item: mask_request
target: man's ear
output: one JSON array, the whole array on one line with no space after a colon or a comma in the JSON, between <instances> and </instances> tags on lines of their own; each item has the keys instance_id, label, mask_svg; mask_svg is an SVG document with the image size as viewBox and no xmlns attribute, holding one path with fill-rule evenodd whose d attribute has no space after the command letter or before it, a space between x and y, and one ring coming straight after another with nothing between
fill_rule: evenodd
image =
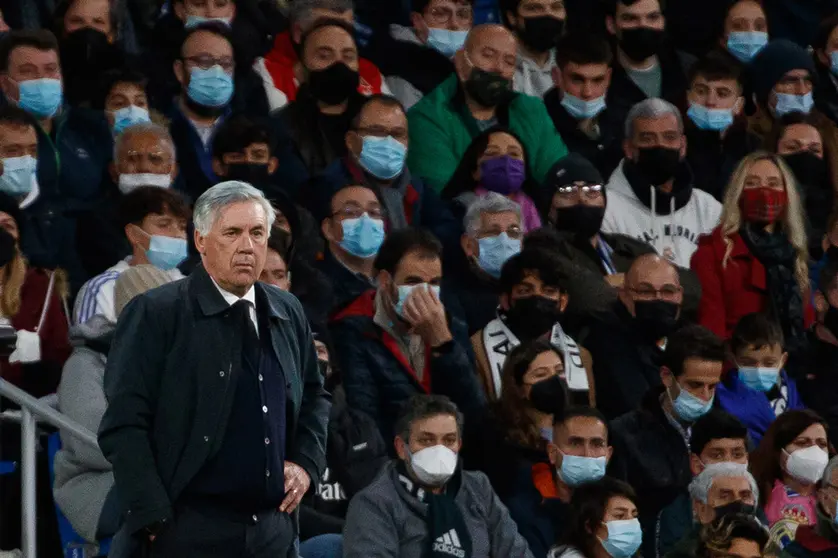
<instances>
[{"instance_id":1,"label":"man's ear","mask_svg":"<svg viewBox=\"0 0 838 558\"><path fill-rule=\"evenodd\" d=\"M429 28L422 15L417 12L411 12L410 16L411 24L418 39L423 43L427 42L429 35Z\"/></svg>"},{"instance_id":2,"label":"man's ear","mask_svg":"<svg viewBox=\"0 0 838 558\"><path fill-rule=\"evenodd\" d=\"M613 446L608 445L606 452L606 463L610 462L610 460L613 454Z\"/></svg>"},{"instance_id":3,"label":"man's ear","mask_svg":"<svg viewBox=\"0 0 838 558\"><path fill-rule=\"evenodd\" d=\"M275 173L278 168L279 164L278 158L274 156L273 156L269 158L268 167L268 174L271 175Z\"/></svg>"},{"instance_id":4,"label":"man's ear","mask_svg":"<svg viewBox=\"0 0 838 558\"><path fill-rule=\"evenodd\" d=\"M479 251L479 247L475 246L476 241L467 234L463 234L460 239L461 247L466 255L469 257L476 257Z\"/></svg>"},{"instance_id":5,"label":"man's ear","mask_svg":"<svg viewBox=\"0 0 838 558\"><path fill-rule=\"evenodd\" d=\"M466 61L465 47L456 52L453 59L454 60L455 70L459 80L463 82L467 80L472 68L467 59Z\"/></svg>"},{"instance_id":6,"label":"man's ear","mask_svg":"<svg viewBox=\"0 0 838 558\"><path fill-rule=\"evenodd\" d=\"M735 117L741 115L744 109L745 101L744 96L739 96L735 103L733 107L733 114Z\"/></svg>"},{"instance_id":7,"label":"man's ear","mask_svg":"<svg viewBox=\"0 0 838 558\"><path fill-rule=\"evenodd\" d=\"M197 227L194 232L194 241L196 249L199 254L204 255L205 251L205 238L199 232Z\"/></svg>"},{"instance_id":8,"label":"man's ear","mask_svg":"<svg viewBox=\"0 0 838 558\"><path fill-rule=\"evenodd\" d=\"M186 78L185 73L185 69L183 65L183 61L179 59L174 61L173 66L173 70L176 78L182 87L185 85Z\"/></svg>"},{"instance_id":9,"label":"man's ear","mask_svg":"<svg viewBox=\"0 0 838 558\"><path fill-rule=\"evenodd\" d=\"M394 445L397 455L402 461L406 461L408 457L408 448L406 443L402 440L401 436L395 436L394 441Z\"/></svg>"},{"instance_id":10,"label":"man's ear","mask_svg":"<svg viewBox=\"0 0 838 558\"><path fill-rule=\"evenodd\" d=\"M564 92L561 70L558 65L552 67L551 72L551 77L553 81L554 85L560 92Z\"/></svg>"},{"instance_id":11,"label":"man's ear","mask_svg":"<svg viewBox=\"0 0 838 558\"><path fill-rule=\"evenodd\" d=\"M293 70L294 76L298 83L305 83L306 74L305 69L299 60L293 64Z\"/></svg>"},{"instance_id":12,"label":"man's ear","mask_svg":"<svg viewBox=\"0 0 838 558\"><path fill-rule=\"evenodd\" d=\"M502 293L499 300L501 309L505 311L509 310L511 306L511 302L510 297L507 293Z\"/></svg>"},{"instance_id":13,"label":"man's ear","mask_svg":"<svg viewBox=\"0 0 838 558\"><path fill-rule=\"evenodd\" d=\"M616 35L617 30L615 21L613 16L608 15L605 22L606 24L606 28L607 32L611 35Z\"/></svg>"},{"instance_id":14,"label":"man's ear","mask_svg":"<svg viewBox=\"0 0 838 558\"><path fill-rule=\"evenodd\" d=\"M216 157L212 159L212 168L214 173L220 178L226 175L225 165L221 161L221 160Z\"/></svg>"},{"instance_id":15,"label":"man's ear","mask_svg":"<svg viewBox=\"0 0 838 558\"><path fill-rule=\"evenodd\" d=\"M0 77L0 88L7 99L12 100L17 102L19 99L19 93L12 79L4 72Z\"/></svg>"},{"instance_id":16,"label":"man's ear","mask_svg":"<svg viewBox=\"0 0 838 558\"><path fill-rule=\"evenodd\" d=\"M704 466L701 461L698 455L694 453L690 453L690 470L692 475L696 476L704 470Z\"/></svg>"},{"instance_id":17,"label":"man's ear","mask_svg":"<svg viewBox=\"0 0 838 558\"><path fill-rule=\"evenodd\" d=\"M664 386L668 388L670 387L674 381L674 376L671 371L667 366L662 366L659 371L661 380Z\"/></svg>"},{"instance_id":18,"label":"man's ear","mask_svg":"<svg viewBox=\"0 0 838 558\"><path fill-rule=\"evenodd\" d=\"M330 226L331 222L331 218L326 218L322 219L321 226L321 232L324 237L327 241L337 241L333 237Z\"/></svg>"},{"instance_id":19,"label":"man's ear","mask_svg":"<svg viewBox=\"0 0 838 558\"><path fill-rule=\"evenodd\" d=\"M563 313L566 309L569 301L569 294L567 293L563 293L560 295L559 302L559 311Z\"/></svg>"},{"instance_id":20,"label":"man's ear","mask_svg":"<svg viewBox=\"0 0 838 558\"><path fill-rule=\"evenodd\" d=\"M623 140L623 152L626 159L632 160L632 155L633 147L631 141L627 138Z\"/></svg>"},{"instance_id":21,"label":"man's ear","mask_svg":"<svg viewBox=\"0 0 838 558\"><path fill-rule=\"evenodd\" d=\"M823 49L816 49L815 52L817 59L827 68L831 66L831 62L829 58Z\"/></svg>"}]
</instances>

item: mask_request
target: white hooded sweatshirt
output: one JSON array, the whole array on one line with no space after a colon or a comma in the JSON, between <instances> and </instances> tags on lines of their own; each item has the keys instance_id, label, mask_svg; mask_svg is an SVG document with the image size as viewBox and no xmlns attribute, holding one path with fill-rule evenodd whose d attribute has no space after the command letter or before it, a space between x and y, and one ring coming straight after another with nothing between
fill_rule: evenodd
<instances>
[{"instance_id":1,"label":"white hooded sweatshirt","mask_svg":"<svg viewBox=\"0 0 838 558\"><path fill-rule=\"evenodd\" d=\"M606 187L607 205L601 231L605 233L618 233L639 239L651 245L658 253L680 267L689 268L691 257L697 247L698 240L701 235L710 234L719 223L722 205L709 194L694 187L689 200L682 208L676 210L673 198L668 214L659 216L656 212L654 191L651 196L651 207L645 206L637 196L628 182L623 169L625 158L611 176Z\"/></svg>"}]
</instances>

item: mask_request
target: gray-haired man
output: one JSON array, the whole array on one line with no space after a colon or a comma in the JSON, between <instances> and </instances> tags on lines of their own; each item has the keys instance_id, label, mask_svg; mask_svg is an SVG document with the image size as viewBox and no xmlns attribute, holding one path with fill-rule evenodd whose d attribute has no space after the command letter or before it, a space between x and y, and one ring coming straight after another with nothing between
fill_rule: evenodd
<instances>
[{"instance_id":1,"label":"gray-haired man","mask_svg":"<svg viewBox=\"0 0 838 558\"><path fill-rule=\"evenodd\" d=\"M113 464L116 487L127 517L122 536L130 535L156 557L271 557L295 555L296 521L290 516L311 484L315 484L324 468L326 428L330 405L317 364L313 340L300 304L291 296L271 286L256 282L265 263L267 240L275 214L261 192L243 182L224 182L209 189L195 202L195 243L203 263L186 280L156 289L133 300L120 316L105 374L105 390L110 404L100 427L100 444L106 458Z\"/></svg>"},{"instance_id":2,"label":"gray-haired man","mask_svg":"<svg viewBox=\"0 0 838 558\"><path fill-rule=\"evenodd\" d=\"M678 266L688 268L700 236L711 233L718 224L722 205L708 193L699 189L702 185L694 184L693 175L685 161L687 145L681 114L675 106L662 99L651 98L632 106L625 123L624 158L607 183L608 202L600 232L622 234L647 242L662 256Z\"/></svg>"}]
</instances>

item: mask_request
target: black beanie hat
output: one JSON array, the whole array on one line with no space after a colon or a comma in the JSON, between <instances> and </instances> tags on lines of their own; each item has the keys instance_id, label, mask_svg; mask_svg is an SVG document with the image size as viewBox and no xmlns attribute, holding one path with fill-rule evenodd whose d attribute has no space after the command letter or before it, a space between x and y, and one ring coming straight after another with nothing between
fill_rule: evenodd
<instances>
[{"instance_id":1,"label":"black beanie hat","mask_svg":"<svg viewBox=\"0 0 838 558\"><path fill-rule=\"evenodd\" d=\"M594 165L583 156L576 153L571 153L555 163L548 172L545 182L545 189L552 194L557 188L565 186L571 185L577 182L583 182L589 184L605 184L601 174Z\"/></svg>"},{"instance_id":2,"label":"black beanie hat","mask_svg":"<svg viewBox=\"0 0 838 558\"><path fill-rule=\"evenodd\" d=\"M807 51L795 43L786 39L778 39L769 42L754 58L750 63L749 70L754 93L759 104L765 105L772 90L785 74L791 71L801 69L808 70L812 79L816 78L816 71L813 60Z\"/></svg>"}]
</instances>

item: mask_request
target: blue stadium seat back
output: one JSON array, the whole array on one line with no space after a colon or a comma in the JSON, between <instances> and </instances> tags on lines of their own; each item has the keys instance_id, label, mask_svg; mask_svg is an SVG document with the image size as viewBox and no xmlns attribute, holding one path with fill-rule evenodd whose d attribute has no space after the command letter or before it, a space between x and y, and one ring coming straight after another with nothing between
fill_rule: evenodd
<instances>
[{"instance_id":1,"label":"blue stadium seat back","mask_svg":"<svg viewBox=\"0 0 838 558\"><path fill-rule=\"evenodd\" d=\"M498 6L498 0L475 0L473 5L474 15L474 25L489 23L500 23L500 20Z\"/></svg>"},{"instance_id":2,"label":"blue stadium seat back","mask_svg":"<svg viewBox=\"0 0 838 558\"><path fill-rule=\"evenodd\" d=\"M56 504L55 507L59 531L65 558L85 558L84 553L85 546L91 546L88 542L74 531L69 521ZM56 432L49 436L48 441L48 464L50 479L50 487L54 486L54 461L56 453L61 447L60 433ZM98 556L107 556L111 543L111 539L99 542L99 551Z\"/></svg>"},{"instance_id":3,"label":"blue stadium seat back","mask_svg":"<svg viewBox=\"0 0 838 558\"><path fill-rule=\"evenodd\" d=\"M0 461L0 475L4 475L11 474L15 472L17 468L17 462L11 461Z\"/></svg>"}]
</instances>

